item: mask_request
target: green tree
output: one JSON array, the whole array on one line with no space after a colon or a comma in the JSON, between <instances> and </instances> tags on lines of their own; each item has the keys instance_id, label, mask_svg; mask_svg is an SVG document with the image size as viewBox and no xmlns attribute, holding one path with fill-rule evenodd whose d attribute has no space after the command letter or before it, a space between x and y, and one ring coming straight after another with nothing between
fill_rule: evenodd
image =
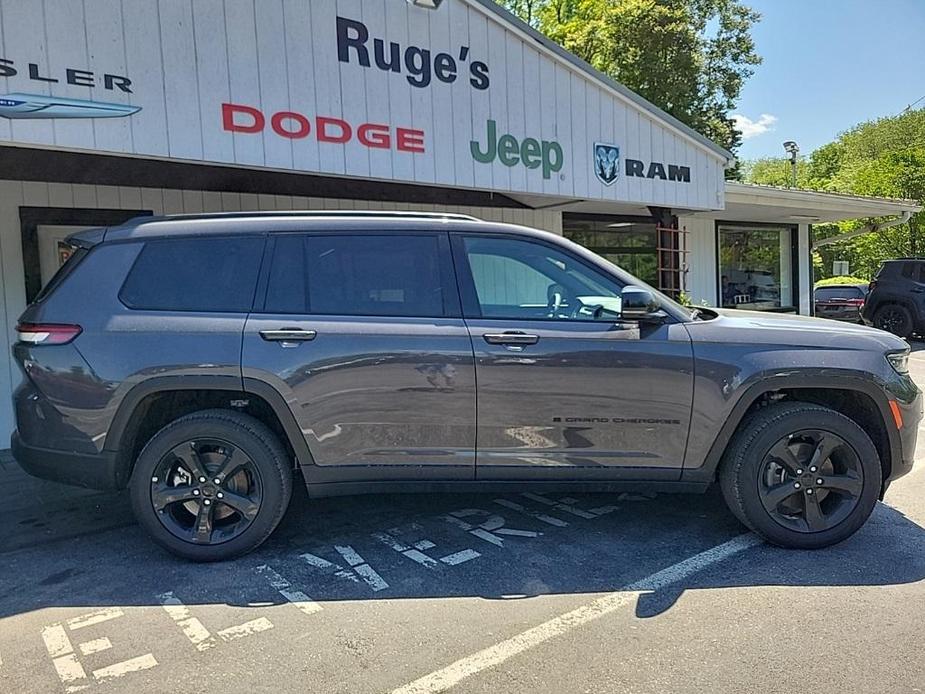
<instances>
[{"instance_id":1,"label":"green tree","mask_svg":"<svg viewBox=\"0 0 925 694\"><path fill-rule=\"evenodd\" d=\"M744 179L748 182L774 186L787 187L791 186L792 166L789 158L768 157L744 162L742 168ZM808 187L808 182L810 178L810 163L802 158L797 161L797 187Z\"/></svg>"},{"instance_id":2,"label":"green tree","mask_svg":"<svg viewBox=\"0 0 925 694\"><path fill-rule=\"evenodd\" d=\"M497 0L503 5L576 55L730 151L735 151L741 143L741 136L730 116L738 101L743 85L760 61L749 31L761 15L735 0Z\"/></svg>"},{"instance_id":3,"label":"green tree","mask_svg":"<svg viewBox=\"0 0 925 694\"><path fill-rule=\"evenodd\" d=\"M925 206L925 108L859 124L813 152L808 159L800 159L797 186L833 192L914 200ZM925 255L925 212L913 216L909 223L885 229L840 243L822 247L818 253L823 278L832 273L832 260L848 260L854 274L870 277L884 260L890 258ZM789 171L789 161L783 158L771 158L746 162L744 166L745 179L754 183L781 185L785 171ZM851 231L876 220L856 220L847 222L814 226L814 238L820 239Z\"/></svg>"}]
</instances>

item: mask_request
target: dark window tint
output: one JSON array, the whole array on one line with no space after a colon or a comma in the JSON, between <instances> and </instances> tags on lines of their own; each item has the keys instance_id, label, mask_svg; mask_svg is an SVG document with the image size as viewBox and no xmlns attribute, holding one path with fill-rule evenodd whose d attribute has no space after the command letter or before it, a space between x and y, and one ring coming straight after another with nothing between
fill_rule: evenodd
<instances>
[{"instance_id":1,"label":"dark window tint","mask_svg":"<svg viewBox=\"0 0 925 694\"><path fill-rule=\"evenodd\" d=\"M841 299L859 299L864 298L865 294L860 288L854 287L824 287L815 290L815 299L818 301L825 301Z\"/></svg>"},{"instance_id":2,"label":"dark window tint","mask_svg":"<svg viewBox=\"0 0 925 694\"><path fill-rule=\"evenodd\" d=\"M270 272L265 310L274 313L303 313L337 315L419 317L439 317L445 315L444 283L441 278L441 255L438 237L433 235L310 235L295 237L281 235L277 239Z\"/></svg>"},{"instance_id":3,"label":"dark window tint","mask_svg":"<svg viewBox=\"0 0 925 694\"><path fill-rule=\"evenodd\" d=\"M907 263L909 262L903 264L902 272L902 276L908 278L912 278L914 273L915 268L913 263Z\"/></svg>"},{"instance_id":4,"label":"dark window tint","mask_svg":"<svg viewBox=\"0 0 925 694\"><path fill-rule=\"evenodd\" d=\"M49 281L41 290L35 298L35 302L41 302L51 294L76 268L87 255L89 251L82 248L74 248L67 257L63 265L61 265Z\"/></svg>"},{"instance_id":5,"label":"dark window tint","mask_svg":"<svg viewBox=\"0 0 925 694\"><path fill-rule=\"evenodd\" d=\"M264 241L262 238L226 238L175 239L151 241L146 243L123 286L120 297L127 306L138 309L161 310L227 312L246 312L251 309Z\"/></svg>"}]
</instances>

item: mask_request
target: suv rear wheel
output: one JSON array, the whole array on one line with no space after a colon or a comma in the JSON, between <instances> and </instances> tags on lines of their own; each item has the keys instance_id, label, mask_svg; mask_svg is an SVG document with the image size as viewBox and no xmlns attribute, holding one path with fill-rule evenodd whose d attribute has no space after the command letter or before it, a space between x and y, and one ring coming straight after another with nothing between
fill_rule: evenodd
<instances>
[{"instance_id":1,"label":"suv rear wheel","mask_svg":"<svg viewBox=\"0 0 925 694\"><path fill-rule=\"evenodd\" d=\"M719 472L722 492L732 512L741 522L773 544L791 548L810 549L825 547L845 540L861 527L873 510L881 487L882 471L877 451L867 434L851 419L829 408L807 403L781 403L758 409L741 425L725 455Z\"/></svg>"},{"instance_id":2,"label":"suv rear wheel","mask_svg":"<svg viewBox=\"0 0 925 694\"><path fill-rule=\"evenodd\" d=\"M908 309L901 305L897 304L887 304L878 308L873 318L873 323L874 327L890 332L900 337L906 338L911 335L913 327L913 322L912 317Z\"/></svg>"},{"instance_id":3,"label":"suv rear wheel","mask_svg":"<svg viewBox=\"0 0 925 694\"><path fill-rule=\"evenodd\" d=\"M223 410L205 410L182 417L164 427L148 441L137 460L130 483L131 500L136 517L154 540L175 554L196 561L214 561L232 558L249 552L266 540L280 522L290 500L292 488L291 466L286 453L276 436L261 422L245 414Z\"/></svg>"}]
</instances>

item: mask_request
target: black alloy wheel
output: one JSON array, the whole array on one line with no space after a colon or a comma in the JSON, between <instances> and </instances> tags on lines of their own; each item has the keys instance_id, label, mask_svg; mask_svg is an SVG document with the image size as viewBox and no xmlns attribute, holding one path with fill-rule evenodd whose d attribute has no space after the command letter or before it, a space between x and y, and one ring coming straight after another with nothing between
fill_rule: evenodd
<instances>
[{"instance_id":1,"label":"black alloy wheel","mask_svg":"<svg viewBox=\"0 0 925 694\"><path fill-rule=\"evenodd\" d=\"M241 449L226 441L208 438L185 441L176 446L161 458L151 479L151 503L163 526L179 539L205 545L221 543L237 537L248 528L257 516L262 502L262 485L259 471L251 458Z\"/></svg>"},{"instance_id":2,"label":"black alloy wheel","mask_svg":"<svg viewBox=\"0 0 925 694\"><path fill-rule=\"evenodd\" d=\"M210 409L188 414L166 425L147 442L135 463L129 485L134 513L139 522L155 541L176 555L195 561L218 561L233 558L251 551L265 541L281 521L291 498L294 461L274 432L262 422L247 414L226 409Z\"/></svg>"},{"instance_id":3,"label":"black alloy wheel","mask_svg":"<svg viewBox=\"0 0 925 694\"><path fill-rule=\"evenodd\" d=\"M901 337L908 337L912 330L912 319L908 310L904 307L897 304L889 304L877 310L873 323L875 327Z\"/></svg>"},{"instance_id":4,"label":"black alloy wheel","mask_svg":"<svg viewBox=\"0 0 925 694\"><path fill-rule=\"evenodd\" d=\"M801 532L819 532L831 529L846 519L857 505L863 488L864 474L857 452L840 436L834 433L817 429L806 429L781 438L765 455L758 481L758 494L767 513L780 525Z\"/></svg>"},{"instance_id":5,"label":"black alloy wheel","mask_svg":"<svg viewBox=\"0 0 925 694\"><path fill-rule=\"evenodd\" d=\"M759 406L742 421L724 453L719 470L719 481L724 498L732 513L747 527L777 546L799 549L819 549L843 541L860 529L874 509L882 487L883 472L879 452L866 432L857 422L837 411L819 404L795 401L782 401Z\"/></svg>"}]
</instances>

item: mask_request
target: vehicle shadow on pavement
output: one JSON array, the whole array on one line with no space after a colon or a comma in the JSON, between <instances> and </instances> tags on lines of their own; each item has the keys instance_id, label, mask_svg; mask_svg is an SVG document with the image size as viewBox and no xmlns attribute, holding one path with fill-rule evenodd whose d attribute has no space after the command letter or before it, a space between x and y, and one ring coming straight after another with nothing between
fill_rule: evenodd
<instances>
[{"instance_id":1,"label":"vehicle shadow on pavement","mask_svg":"<svg viewBox=\"0 0 925 694\"><path fill-rule=\"evenodd\" d=\"M280 528L260 550L234 561L215 564L195 564L175 558L151 543L138 526L120 527L6 553L0 557L0 618L56 607L160 606L168 595L186 605L221 605L258 609L290 602L322 607L335 602L473 597L499 602L524 600L543 595L590 595L619 591L646 577L743 534L745 530L730 516L717 492L699 495L580 494L575 498L553 494L387 495L309 500L301 489ZM669 609L685 591L752 586L880 586L911 583L925 579L925 530L888 505L879 504L868 524L854 536L836 547L810 552L787 550L759 544L682 581L653 592L642 591L635 607L638 617L652 617Z\"/></svg>"},{"instance_id":2,"label":"vehicle shadow on pavement","mask_svg":"<svg viewBox=\"0 0 925 694\"><path fill-rule=\"evenodd\" d=\"M840 544L821 550L787 550L764 544L701 573L684 582L670 585L660 590L641 594L636 607L637 617L654 617L671 608L685 591L724 588L743 588L761 586L794 587L872 587L915 583L925 578L925 530L896 509L879 503L867 524L853 536Z\"/></svg>"}]
</instances>

